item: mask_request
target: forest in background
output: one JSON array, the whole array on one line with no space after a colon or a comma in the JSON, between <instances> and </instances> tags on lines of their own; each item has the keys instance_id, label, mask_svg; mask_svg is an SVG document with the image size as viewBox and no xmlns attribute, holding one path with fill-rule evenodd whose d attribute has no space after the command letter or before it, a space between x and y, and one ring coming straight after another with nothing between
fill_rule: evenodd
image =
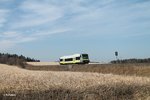
<instances>
[{"instance_id":1,"label":"forest in background","mask_svg":"<svg viewBox=\"0 0 150 100\"><path fill-rule=\"evenodd\" d=\"M120 59L111 61L112 64L118 63L122 64L129 63L150 63L150 58L146 58L142 59L133 58L131 59L121 59L123 60Z\"/></svg>"},{"instance_id":2,"label":"forest in background","mask_svg":"<svg viewBox=\"0 0 150 100\"><path fill-rule=\"evenodd\" d=\"M0 63L2 64L15 65L19 66L23 68L25 67L25 62L39 62L41 61L33 58L27 57L26 57L22 55L13 54L5 53L0 53Z\"/></svg>"}]
</instances>

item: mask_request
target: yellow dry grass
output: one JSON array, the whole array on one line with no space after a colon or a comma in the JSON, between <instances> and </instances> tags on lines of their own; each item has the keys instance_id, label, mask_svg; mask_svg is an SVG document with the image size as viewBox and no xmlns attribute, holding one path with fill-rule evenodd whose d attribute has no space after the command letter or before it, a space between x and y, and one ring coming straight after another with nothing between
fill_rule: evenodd
<instances>
[{"instance_id":1,"label":"yellow dry grass","mask_svg":"<svg viewBox=\"0 0 150 100\"><path fill-rule=\"evenodd\" d=\"M39 66L52 65L59 65L59 62L27 62L27 64L35 66Z\"/></svg>"},{"instance_id":2,"label":"yellow dry grass","mask_svg":"<svg viewBox=\"0 0 150 100\"><path fill-rule=\"evenodd\" d=\"M25 98L28 99L38 99L42 100L47 99L59 99L60 97L60 100L64 98L65 100L69 98L77 100L79 99L88 100L86 99L93 100L108 100L106 99L115 100L124 100L126 99L131 100L135 100L137 99L142 100L146 100L150 99L150 78L146 77L126 76L107 74L84 72L69 72L61 71L63 72L47 71L33 71L29 70L21 69L15 66L11 66L0 64L0 95L1 93L0 99L7 100L7 98L2 94L9 93L15 93L17 99ZM24 94L28 93L28 95Z\"/></svg>"},{"instance_id":3,"label":"yellow dry grass","mask_svg":"<svg viewBox=\"0 0 150 100\"><path fill-rule=\"evenodd\" d=\"M65 71L82 72L90 72L94 73L92 72L107 74L111 74L109 73L117 75L139 76L146 77L150 77L150 63L134 63L132 64L94 64L78 65L48 65L38 66L28 65L28 64L24 67L27 69L32 70L49 71Z\"/></svg>"}]
</instances>

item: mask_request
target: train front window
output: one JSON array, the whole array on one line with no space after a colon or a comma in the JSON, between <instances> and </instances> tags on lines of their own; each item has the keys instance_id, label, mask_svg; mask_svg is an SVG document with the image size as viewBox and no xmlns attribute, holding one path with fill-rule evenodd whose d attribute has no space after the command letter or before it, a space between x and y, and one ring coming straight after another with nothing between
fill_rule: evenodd
<instances>
[{"instance_id":1,"label":"train front window","mask_svg":"<svg viewBox=\"0 0 150 100\"><path fill-rule=\"evenodd\" d=\"M82 54L83 59L89 59L87 54Z\"/></svg>"}]
</instances>

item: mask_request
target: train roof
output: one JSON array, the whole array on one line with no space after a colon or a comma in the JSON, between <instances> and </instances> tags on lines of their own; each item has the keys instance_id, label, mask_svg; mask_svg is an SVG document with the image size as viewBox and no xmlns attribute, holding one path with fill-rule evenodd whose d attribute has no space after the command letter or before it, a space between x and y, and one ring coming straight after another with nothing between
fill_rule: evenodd
<instances>
[{"instance_id":1,"label":"train roof","mask_svg":"<svg viewBox=\"0 0 150 100\"><path fill-rule=\"evenodd\" d=\"M61 59L72 58L79 57L83 54L74 54L73 55L63 56L59 58Z\"/></svg>"}]
</instances>

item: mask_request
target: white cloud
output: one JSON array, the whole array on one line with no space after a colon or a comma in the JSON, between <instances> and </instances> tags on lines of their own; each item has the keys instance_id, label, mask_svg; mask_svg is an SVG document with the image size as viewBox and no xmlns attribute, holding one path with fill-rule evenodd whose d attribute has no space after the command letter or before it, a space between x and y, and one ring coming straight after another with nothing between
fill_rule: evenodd
<instances>
[{"instance_id":1,"label":"white cloud","mask_svg":"<svg viewBox=\"0 0 150 100\"><path fill-rule=\"evenodd\" d=\"M61 33L64 33L72 30L73 29L68 29L62 28L64 29L59 29L48 31L46 31L42 32L44 31L40 32L36 32L30 36L35 37L45 37L49 35Z\"/></svg>"},{"instance_id":2,"label":"white cloud","mask_svg":"<svg viewBox=\"0 0 150 100\"><path fill-rule=\"evenodd\" d=\"M50 32L46 31L33 32L33 33L27 35L27 34L14 31L5 32L0 35L0 46L3 48L7 48L15 46L17 44L30 42L35 41L41 39L47 38L47 36L50 36L52 34L57 34L67 32L71 30L69 29L56 29L58 30L54 30Z\"/></svg>"},{"instance_id":3,"label":"white cloud","mask_svg":"<svg viewBox=\"0 0 150 100\"><path fill-rule=\"evenodd\" d=\"M44 2L40 3L42 2L28 0L26 1L25 1L21 4L23 5L20 5L19 9L22 10L23 13L19 14L19 19L16 19L19 21L14 22L12 26L13 29L24 28L33 27L44 24L48 23L52 23L51 22L56 20L62 17L63 16L63 12L62 9L59 8L52 5L48 4Z\"/></svg>"},{"instance_id":4,"label":"white cloud","mask_svg":"<svg viewBox=\"0 0 150 100\"><path fill-rule=\"evenodd\" d=\"M79 33L91 34L98 34L102 36L108 36L112 35L117 36L125 35L124 36L133 34L135 34L131 36L136 36L136 34L145 34L141 31L143 31L147 25L150 25L149 22L150 11L148 8L149 2L147 5L147 2L143 3L128 5L124 5L120 6L119 3L115 2L115 6L114 3L111 4L112 1L110 0L110 2L101 3L104 4L109 4L106 6L102 7L86 8L90 10L88 10L71 18L68 23L69 24L68 26L76 28ZM147 21L144 21L144 19L147 19ZM137 22L134 21L136 20ZM148 33L144 33L146 34ZM81 31L83 32L80 32Z\"/></svg>"},{"instance_id":5,"label":"white cloud","mask_svg":"<svg viewBox=\"0 0 150 100\"><path fill-rule=\"evenodd\" d=\"M2 3L14 1L15 0L0 0L0 3Z\"/></svg>"},{"instance_id":6,"label":"white cloud","mask_svg":"<svg viewBox=\"0 0 150 100\"><path fill-rule=\"evenodd\" d=\"M0 34L0 37L3 38L13 38L20 37L22 34L12 31L8 32L5 32Z\"/></svg>"},{"instance_id":7,"label":"white cloud","mask_svg":"<svg viewBox=\"0 0 150 100\"><path fill-rule=\"evenodd\" d=\"M6 16L7 18L9 11L10 10L4 9L0 9L0 27L3 27L4 24L7 20Z\"/></svg>"},{"instance_id":8,"label":"white cloud","mask_svg":"<svg viewBox=\"0 0 150 100\"><path fill-rule=\"evenodd\" d=\"M0 40L0 48L1 46L0 51L1 51L11 48L16 45L13 43L11 42L13 41L5 40Z\"/></svg>"},{"instance_id":9,"label":"white cloud","mask_svg":"<svg viewBox=\"0 0 150 100\"><path fill-rule=\"evenodd\" d=\"M0 46L8 48L9 47L15 46L16 44L30 41L32 40L28 38L30 37L27 37L23 34L19 32L13 31L9 31L7 32L1 33L0 36Z\"/></svg>"},{"instance_id":10,"label":"white cloud","mask_svg":"<svg viewBox=\"0 0 150 100\"><path fill-rule=\"evenodd\" d=\"M9 11L2 9L0 11L0 27L2 27L6 21L7 23L8 30L7 31L0 34L1 39L2 38L1 43L6 44L10 43L10 41L15 44L22 43L24 43L34 41L52 35L50 34L64 33L70 31L70 29L73 30L71 34L75 34L75 32L79 33L80 34L102 34L102 36L106 36L115 35L117 36L121 34L127 35L134 34L141 34L139 33L138 33L139 29L143 30L143 26L144 27L149 25L149 21L144 22L143 20L142 21L143 24L141 25L140 19L144 19L144 18L149 17L150 10L148 9L149 7L149 3L144 3L134 4L129 6L125 4L120 6L120 2L114 2L117 0L102 0L98 1L88 0L68 0L64 1L56 0L52 1L48 0L39 1L41 0L26 0L19 3L21 4L14 9L11 13L14 15L10 15L11 19L10 18L8 23L6 18ZM40 31L32 31L26 32L26 30L31 30L29 29L38 30ZM137 19L137 23L135 22ZM8 40L6 41L3 40Z\"/></svg>"}]
</instances>

